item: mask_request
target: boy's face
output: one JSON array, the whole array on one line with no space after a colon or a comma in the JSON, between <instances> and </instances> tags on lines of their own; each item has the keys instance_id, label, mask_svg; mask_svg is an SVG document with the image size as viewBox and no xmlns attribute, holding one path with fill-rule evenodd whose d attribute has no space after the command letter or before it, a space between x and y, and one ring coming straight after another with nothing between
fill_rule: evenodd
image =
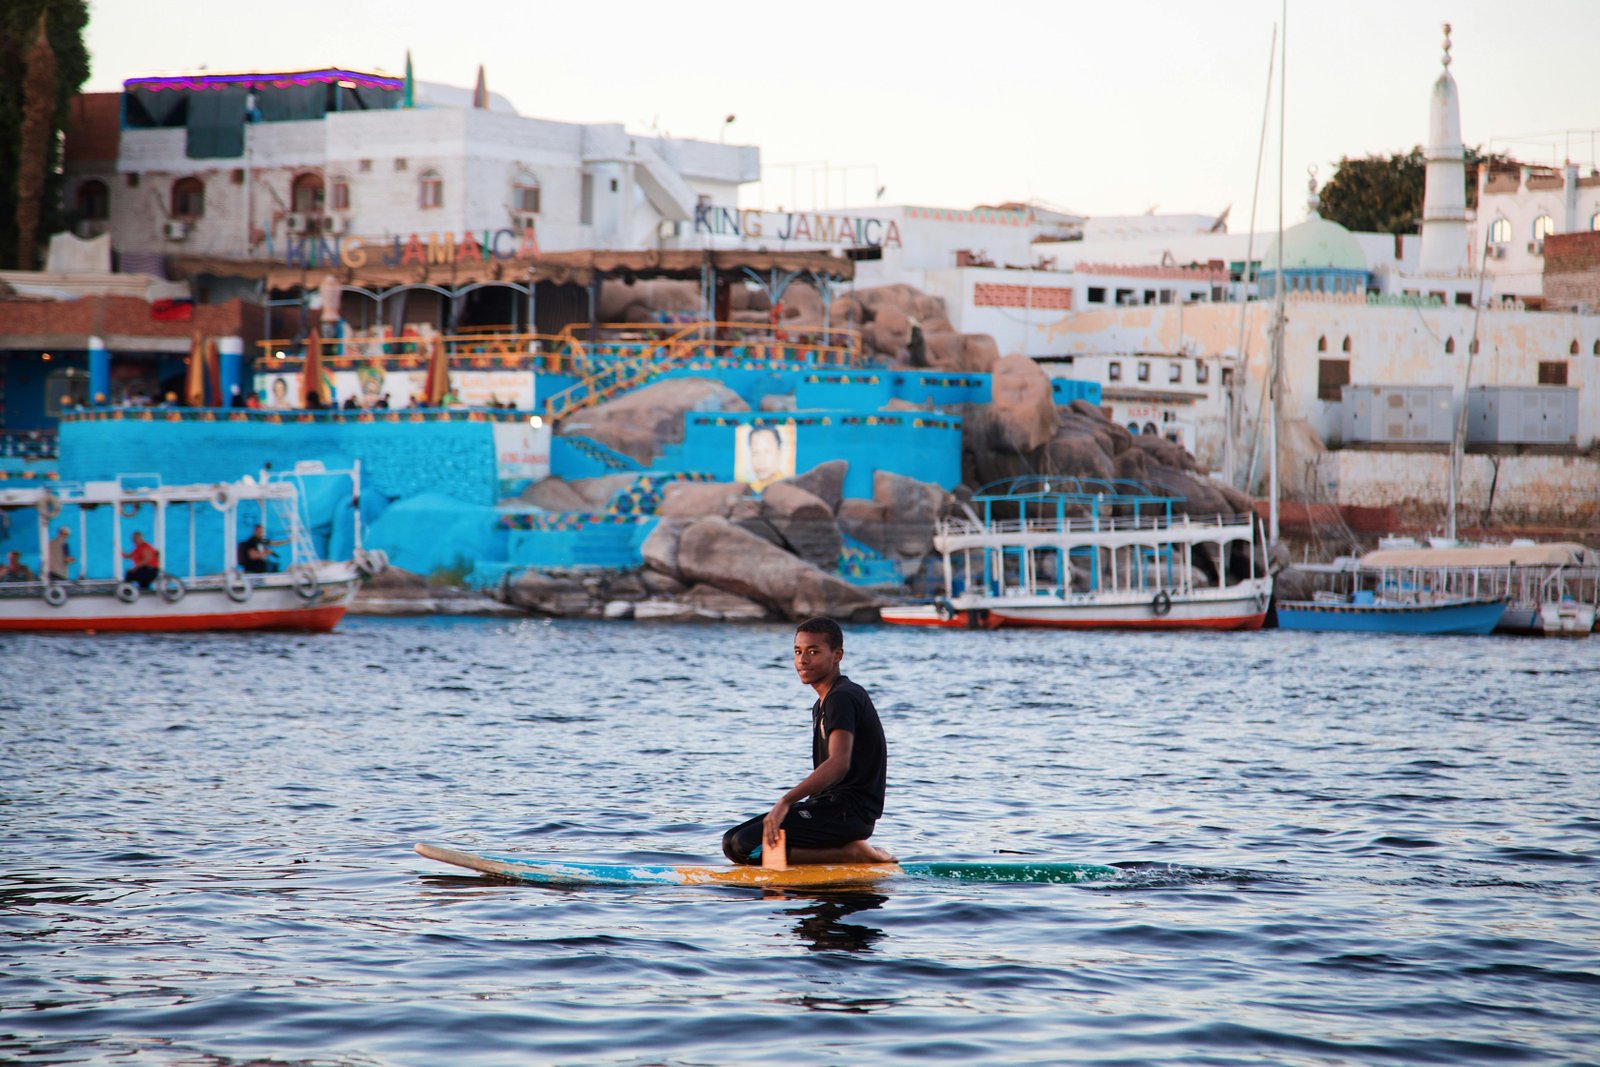
<instances>
[{"instance_id":1,"label":"boy's face","mask_svg":"<svg viewBox=\"0 0 1600 1067\"><path fill-rule=\"evenodd\" d=\"M794 637L794 665L802 685L813 685L825 680L838 671L844 650L831 648L823 635L798 631Z\"/></svg>"}]
</instances>

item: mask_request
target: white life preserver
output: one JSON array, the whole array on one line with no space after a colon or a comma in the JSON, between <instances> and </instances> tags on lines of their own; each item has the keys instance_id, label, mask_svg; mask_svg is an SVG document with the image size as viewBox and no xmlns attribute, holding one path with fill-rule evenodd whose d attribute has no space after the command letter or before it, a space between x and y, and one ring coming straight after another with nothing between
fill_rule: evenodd
<instances>
[{"instance_id":1,"label":"white life preserver","mask_svg":"<svg viewBox=\"0 0 1600 1067\"><path fill-rule=\"evenodd\" d=\"M226 512L232 506L234 499L234 491L232 486L228 484L217 484L211 495L211 504L218 511Z\"/></svg>"},{"instance_id":2,"label":"white life preserver","mask_svg":"<svg viewBox=\"0 0 1600 1067\"><path fill-rule=\"evenodd\" d=\"M163 600L170 604L175 604L183 599L186 594L186 585L176 575L165 574L158 581L157 588Z\"/></svg>"},{"instance_id":3,"label":"white life preserver","mask_svg":"<svg viewBox=\"0 0 1600 1067\"><path fill-rule=\"evenodd\" d=\"M63 507L61 499L52 492L46 491L40 497L37 504L37 509L40 515L47 520L52 520L59 516Z\"/></svg>"},{"instance_id":4,"label":"white life preserver","mask_svg":"<svg viewBox=\"0 0 1600 1067\"><path fill-rule=\"evenodd\" d=\"M238 570L229 570L226 574L224 580L224 591L229 598L239 604L248 601L253 592L254 586L251 580Z\"/></svg>"},{"instance_id":5,"label":"white life preserver","mask_svg":"<svg viewBox=\"0 0 1600 1067\"><path fill-rule=\"evenodd\" d=\"M119 506L119 511L123 518L131 518L137 516L140 506L140 502L131 500L124 500Z\"/></svg>"},{"instance_id":6,"label":"white life preserver","mask_svg":"<svg viewBox=\"0 0 1600 1067\"><path fill-rule=\"evenodd\" d=\"M56 584L49 584L43 594L43 599L49 606L60 607L68 601L68 593L63 586Z\"/></svg>"},{"instance_id":7,"label":"white life preserver","mask_svg":"<svg viewBox=\"0 0 1600 1067\"><path fill-rule=\"evenodd\" d=\"M125 604L133 604L138 600L140 593L139 587L132 582L124 581L116 586L115 595L118 600Z\"/></svg>"},{"instance_id":8,"label":"white life preserver","mask_svg":"<svg viewBox=\"0 0 1600 1067\"><path fill-rule=\"evenodd\" d=\"M291 571L295 591L303 600L313 600L321 595L320 583L313 567L308 564L298 564Z\"/></svg>"}]
</instances>

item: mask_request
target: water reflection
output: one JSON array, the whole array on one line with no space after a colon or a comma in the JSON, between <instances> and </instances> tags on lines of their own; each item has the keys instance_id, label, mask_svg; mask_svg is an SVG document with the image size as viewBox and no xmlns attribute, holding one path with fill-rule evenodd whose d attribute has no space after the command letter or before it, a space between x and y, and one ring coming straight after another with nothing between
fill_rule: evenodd
<instances>
[{"instance_id":1,"label":"water reflection","mask_svg":"<svg viewBox=\"0 0 1600 1067\"><path fill-rule=\"evenodd\" d=\"M847 917L860 912L880 909L889 898L876 892L859 891L820 893L814 896L802 896L792 892L774 891L768 894L769 900L804 899L811 901L804 906L788 910L785 914L798 919L793 932L812 951L828 951L867 952L884 936L884 931L872 926L842 921Z\"/></svg>"}]
</instances>

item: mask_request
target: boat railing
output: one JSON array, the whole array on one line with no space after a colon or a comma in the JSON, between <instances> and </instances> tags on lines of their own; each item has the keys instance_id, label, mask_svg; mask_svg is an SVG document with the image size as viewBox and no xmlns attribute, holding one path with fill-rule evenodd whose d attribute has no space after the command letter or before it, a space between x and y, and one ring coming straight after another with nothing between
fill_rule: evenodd
<instances>
[{"instance_id":1,"label":"boat railing","mask_svg":"<svg viewBox=\"0 0 1600 1067\"><path fill-rule=\"evenodd\" d=\"M1441 597L1484 599L1503 599L1513 604L1531 606L1565 599L1600 606L1600 567L1519 565L1445 567L1359 568L1352 573L1356 586L1376 587L1387 599L1420 600Z\"/></svg>"},{"instance_id":2,"label":"boat railing","mask_svg":"<svg viewBox=\"0 0 1600 1067\"><path fill-rule=\"evenodd\" d=\"M947 536L999 536L1033 534L1087 534L1144 531L1157 531L1177 535L1187 531L1202 531L1208 529L1237 529L1248 531L1253 520L1249 514L1216 515L1208 516L1177 515L1172 517L1147 515L1086 517L1076 516L994 520L986 524L966 517L954 517L941 520L937 532Z\"/></svg>"}]
</instances>

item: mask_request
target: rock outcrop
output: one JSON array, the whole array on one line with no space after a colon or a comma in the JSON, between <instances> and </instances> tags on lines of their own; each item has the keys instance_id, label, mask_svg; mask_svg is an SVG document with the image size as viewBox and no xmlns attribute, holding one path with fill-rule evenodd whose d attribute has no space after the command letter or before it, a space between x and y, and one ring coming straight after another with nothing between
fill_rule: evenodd
<instances>
[{"instance_id":1,"label":"rock outcrop","mask_svg":"<svg viewBox=\"0 0 1600 1067\"><path fill-rule=\"evenodd\" d=\"M646 465L656 457L664 444L682 442L686 415L692 411L748 412L749 406L737 393L714 380L695 378L673 378L659 381L577 413L561 425L561 434L587 436Z\"/></svg>"},{"instance_id":2,"label":"rock outcrop","mask_svg":"<svg viewBox=\"0 0 1600 1067\"><path fill-rule=\"evenodd\" d=\"M679 574L693 582L704 583L762 604L786 618L801 618L822 613L839 619L874 620L880 599L831 575L722 518L700 519L682 532L676 549Z\"/></svg>"}]
</instances>

